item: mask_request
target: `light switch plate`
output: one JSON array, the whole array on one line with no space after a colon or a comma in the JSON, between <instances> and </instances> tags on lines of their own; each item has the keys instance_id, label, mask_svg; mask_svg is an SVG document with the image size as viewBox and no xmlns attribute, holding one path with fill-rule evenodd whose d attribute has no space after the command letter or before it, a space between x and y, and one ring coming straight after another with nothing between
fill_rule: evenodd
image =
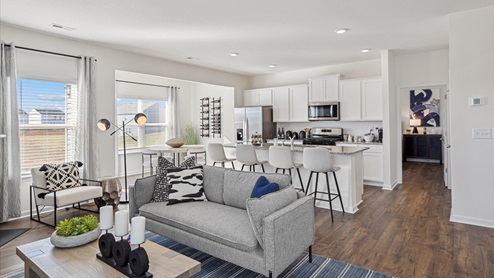
<instances>
[{"instance_id":1,"label":"light switch plate","mask_svg":"<svg viewBox=\"0 0 494 278\"><path fill-rule=\"evenodd\" d=\"M492 137L492 130L489 128L473 128L472 131L472 138L475 139L491 139Z\"/></svg>"}]
</instances>

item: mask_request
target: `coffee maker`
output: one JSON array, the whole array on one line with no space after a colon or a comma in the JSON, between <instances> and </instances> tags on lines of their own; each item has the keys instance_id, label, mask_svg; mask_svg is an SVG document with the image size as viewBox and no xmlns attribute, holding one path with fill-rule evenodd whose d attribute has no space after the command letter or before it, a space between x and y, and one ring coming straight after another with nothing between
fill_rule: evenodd
<instances>
[{"instance_id":1,"label":"coffee maker","mask_svg":"<svg viewBox=\"0 0 494 278\"><path fill-rule=\"evenodd\" d=\"M383 141L383 130L382 128L378 128L378 138L377 142L378 142L382 143Z\"/></svg>"}]
</instances>

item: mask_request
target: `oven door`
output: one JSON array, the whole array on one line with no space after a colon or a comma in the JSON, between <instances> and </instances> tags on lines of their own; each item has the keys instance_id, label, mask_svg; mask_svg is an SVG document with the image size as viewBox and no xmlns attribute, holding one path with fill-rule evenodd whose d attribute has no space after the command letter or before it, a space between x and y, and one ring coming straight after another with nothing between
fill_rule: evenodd
<instances>
[{"instance_id":1,"label":"oven door","mask_svg":"<svg viewBox=\"0 0 494 278\"><path fill-rule=\"evenodd\" d=\"M339 119L339 104L337 103L323 103L325 104L317 103L313 103L309 105L308 113L308 117L309 121L338 121Z\"/></svg>"}]
</instances>

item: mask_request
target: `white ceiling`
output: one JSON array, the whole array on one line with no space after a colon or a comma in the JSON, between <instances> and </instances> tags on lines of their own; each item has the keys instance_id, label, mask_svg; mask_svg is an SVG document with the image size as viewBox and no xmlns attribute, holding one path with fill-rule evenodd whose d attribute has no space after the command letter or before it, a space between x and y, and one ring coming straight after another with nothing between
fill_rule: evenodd
<instances>
[{"instance_id":1,"label":"white ceiling","mask_svg":"<svg viewBox=\"0 0 494 278\"><path fill-rule=\"evenodd\" d=\"M266 74L376 58L380 58L380 50L386 49L416 51L446 48L448 43L448 13L494 5L494 0L243 0L209 0L205 1L189 0L26 0L0 0L0 18L2 24L8 24L88 41L133 52L216 69L248 75ZM78 28L72 32L51 27L52 23ZM346 34L338 35L333 31L340 28L351 29ZM230 57L229 52L239 52L239 57ZM359 51L370 47L371 52L364 54ZM269 68L268 64L277 64L277 68ZM201 60L188 60L189 55Z\"/></svg>"}]
</instances>

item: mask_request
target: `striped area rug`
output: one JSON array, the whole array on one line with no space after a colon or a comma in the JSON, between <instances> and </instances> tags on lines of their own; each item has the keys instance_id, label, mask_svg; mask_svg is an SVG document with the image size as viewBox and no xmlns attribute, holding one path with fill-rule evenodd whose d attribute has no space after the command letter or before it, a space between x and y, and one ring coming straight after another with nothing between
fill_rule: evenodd
<instances>
[{"instance_id":1,"label":"striped area rug","mask_svg":"<svg viewBox=\"0 0 494 278\"><path fill-rule=\"evenodd\" d=\"M286 269L279 277L323 277L380 278L393 277L384 274L336 260L316 255L312 255L312 264L308 260L308 254L301 254L301 256ZM229 277L250 278L265 277L265 276L212 256L177 242L153 233L147 231L146 236L147 239L201 262L201 272L193 276L194 278L205 277L217 277L224 278Z\"/></svg>"}]
</instances>

